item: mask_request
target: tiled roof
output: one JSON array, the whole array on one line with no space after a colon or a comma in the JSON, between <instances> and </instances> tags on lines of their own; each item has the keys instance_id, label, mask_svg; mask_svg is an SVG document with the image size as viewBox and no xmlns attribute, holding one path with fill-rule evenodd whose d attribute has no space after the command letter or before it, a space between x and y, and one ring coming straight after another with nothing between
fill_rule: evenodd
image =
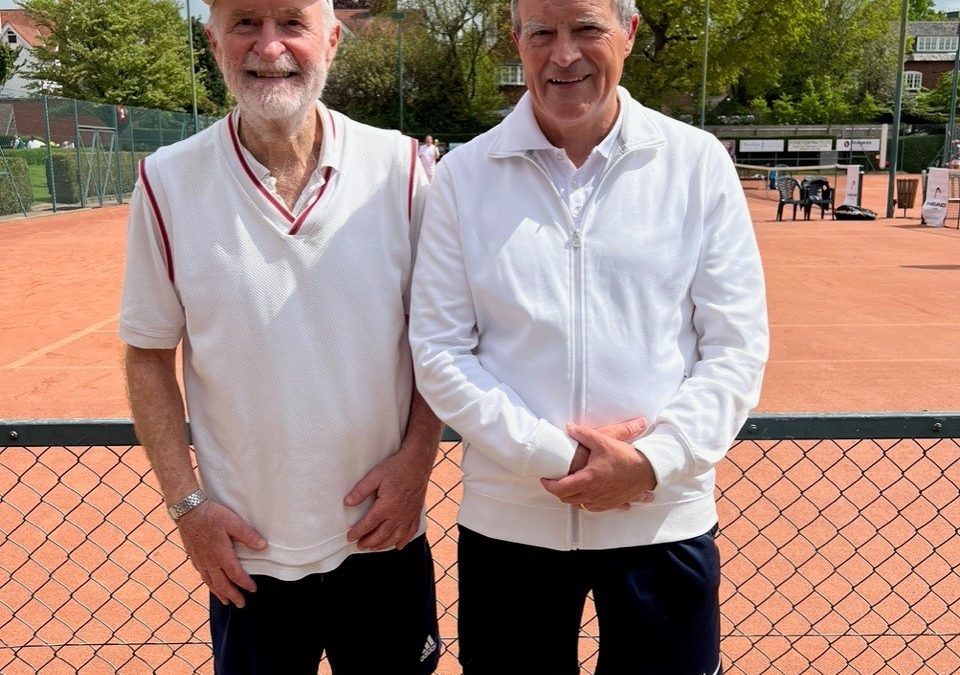
<instances>
[{"instance_id":1,"label":"tiled roof","mask_svg":"<svg viewBox=\"0 0 960 675\"><path fill-rule=\"evenodd\" d=\"M937 37L941 36L950 37L958 35L958 21L918 21L916 22L908 22L907 31L907 35L915 37L922 36Z\"/></svg>"},{"instance_id":2,"label":"tiled roof","mask_svg":"<svg viewBox=\"0 0 960 675\"><path fill-rule=\"evenodd\" d=\"M8 25L31 47L35 46L50 32L45 28L39 28L29 16L25 10L19 9L2 9L0 12L0 26L5 27Z\"/></svg>"},{"instance_id":3,"label":"tiled roof","mask_svg":"<svg viewBox=\"0 0 960 675\"><path fill-rule=\"evenodd\" d=\"M356 32L370 21L372 17L370 11L366 9L335 9L335 17L351 32Z\"/></svg>"}]
</instances>

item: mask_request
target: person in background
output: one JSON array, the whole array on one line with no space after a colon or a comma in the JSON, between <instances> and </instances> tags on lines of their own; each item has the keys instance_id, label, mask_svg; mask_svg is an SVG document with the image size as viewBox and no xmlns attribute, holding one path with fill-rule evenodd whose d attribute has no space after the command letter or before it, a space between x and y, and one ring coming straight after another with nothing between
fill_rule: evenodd
<instances>
[{"instance_id":1,"label":"person in background","mask_svg":"<svg viewBox=\"0 0 960 675\"><path fill-rule=\"evenodd\" d=\"M462 502L458 517L459 653L464 675L578 674L578 636L585 600L591 592L600 624L597 675L711 675L721 672L715 471L758 398L769 345L763 273L746 200L727 151L714 136L644 107L617 85L640 23L633 0L512 0L513 33L529 90L500 125L446 155L431 186L414 277L410 332L419 389L436 414L464 437Z\"/></svg>"},{"instance_id":2,"label":"person in background","mask_svg":"<svg viewBox=\"0 0 960 675\"><path fill-rule=\"evenodd\" d=\"M440 157L439 149L431 135L427 135L420 146L418 154L425 173L429 181L432 181L435 173L435 169Z\"/></svg>"},{"instance_id":3,"label":"person in background","mask_svg":"<svg viewBox=\"0 0 960 675\"><path fill-rule=\"evenodd\" d=\"M214 669L220 675L315 675L325 653L334 673L427 674L436 668L439 648L432 558L425 535L424 498L439 440L440 424L415 390L406 324L409 289L426 184L415 140L360 124L324 106L319 99L341 35L330 0L214 0L206 29L212 51L238 107L213 126L144 160L131 206L120 334L126 344L126 378L136 428L190 560L209 589ZM176 349L182 343L183 380L199 477L184 432L184 402L175 373Z\"/></svg>"}]
</instances>

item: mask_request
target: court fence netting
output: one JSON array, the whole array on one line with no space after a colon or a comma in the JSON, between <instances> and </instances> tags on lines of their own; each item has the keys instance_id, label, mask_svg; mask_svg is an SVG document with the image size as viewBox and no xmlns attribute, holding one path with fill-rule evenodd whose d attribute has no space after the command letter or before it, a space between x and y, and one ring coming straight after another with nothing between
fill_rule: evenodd
<instances>
[{"instance_id":1,"label":"court fence netting","mask_svg":"<svg viewBox=\"0 0 960 675\"><path fill-rule=\"evenodd\" d=\"M723 561L721 589L722 645L725 673L933 674L960 673L960 413L840 416L786 415L751 417L718 470L719 547ZM182 549L143 452L127 421L0 421L0 671L6 675L42 673L211 673L212 669L206 607L208 595ZM462 492L458 465L462 446L448 430L431 479L427 499L428 535L433 545L444 651L439 673L457 673L456 510ZM580 646L583 672L594 672L598 648L598 626L589 603L583 618Z\"/></svg>"},{"instance_id":2,"label":"court fence netting","mask_svg":"<svg viewBox=\"0 0 960 675\"><path fill-rule=\"evenodd\" d=\"M74 99L42 95L25 98L0 98L0 215L46 211L56 212L61 209L123 203L133 190L137 177L137 166L140 160L161 147L183 140L213 124L219 117L123 105L103 104Z\"/></svg>"}]
</instances>

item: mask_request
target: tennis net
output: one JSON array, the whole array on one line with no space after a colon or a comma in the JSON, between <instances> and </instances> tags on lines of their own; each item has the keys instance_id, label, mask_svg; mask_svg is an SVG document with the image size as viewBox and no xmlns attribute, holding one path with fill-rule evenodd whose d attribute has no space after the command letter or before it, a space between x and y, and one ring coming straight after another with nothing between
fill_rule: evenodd
<instances>
[{"instance_id":1,"label":"tennis net","mask_svg":"<svg viewBox=\"0 0 960 675\"><path fill-rule=\"evenodd\" d=\"M816 177L825 178L833 189L835 194L841 196L845 194L847 165L841 164L830 164L795 166L780 164L770 166L735 163L735 166L745 195L749 198L766 199L775 201L779 199L776 189L776 179L788 176L792 177L799 181Z\"/></svg>"}]
</instances>

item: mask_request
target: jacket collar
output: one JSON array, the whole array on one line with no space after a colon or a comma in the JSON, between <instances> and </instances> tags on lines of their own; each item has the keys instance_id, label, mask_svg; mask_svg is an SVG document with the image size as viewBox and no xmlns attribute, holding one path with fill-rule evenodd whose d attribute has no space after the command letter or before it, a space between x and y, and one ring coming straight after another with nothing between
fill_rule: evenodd
<instances>
[{"instance_id":1,"label":"jacket collar","mask_svg":"<svg viewBox=\"0 0 960 675\"><path fill-rule=\"evenodd\" d=\"M526 92L513 110L499 126L499 132L493 142L489 153L490 157L506 157L520 155L532 150L553 150L552 144L546 139L535 118L530 93ZM617 91L623 113L623 118L620 130L619 150L624 152L641 148L650 148L662 145L666 142L662 132L647 109L633 99L625 88L618 86Z\"/></svg>"}]
</instances>

